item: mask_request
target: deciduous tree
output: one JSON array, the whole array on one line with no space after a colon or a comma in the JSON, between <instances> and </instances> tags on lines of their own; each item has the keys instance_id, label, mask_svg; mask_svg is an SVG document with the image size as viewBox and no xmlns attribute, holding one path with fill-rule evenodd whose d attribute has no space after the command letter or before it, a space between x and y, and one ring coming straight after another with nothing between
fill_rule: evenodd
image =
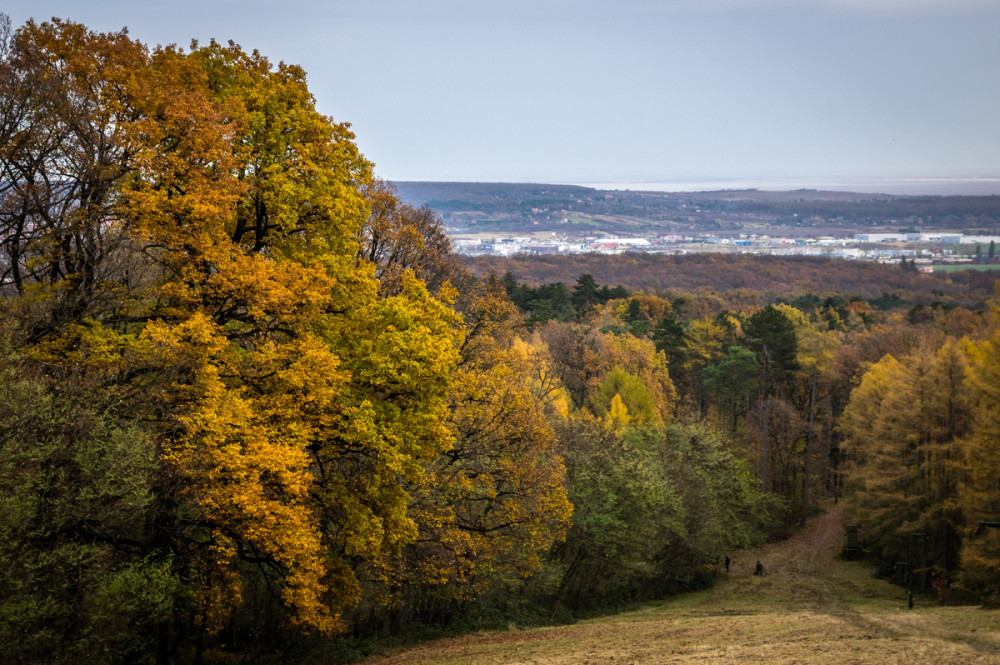
<instances>
[{"instance_id":1,"label":"deciduous tree","mask_svg":"<svg viewBox=\"0 0 1000 665\"><path fill-rule=\"evenodd\" d=\"M845 434L844 447L850 459L847 471L853 496L849 504L863 540L879 548L885 560L899 561L905 559L909 532L929 533L931 545L930 563L951 571L956 566L957 530L962 518L957 510L958 474L961 465L959 441L968 434L971 424L971 405L964 352L960 343L950 341L938 350L924 348L899 360L890 355L871 367L853 393L840 423Z\"/></svg>"},{"instance_id":2,"label":"deciduous tree","mask_svg":"<svg viewBox=\"0 0 1000 665\"><path fill-rule=\"evenodd\" d=\"M0 73L6 104L0 130L13 138L2 146L5 195L0 203L5 269L14 287L5 291L4 310L25 323L14 342L57 375L79 366L95 373L94 390L146 419L158 469L155 494L161 529L139 548L158 557L173 550L170 567L195 605L193 628L216 633L232 615L247 585L264 580L280 598L292 623L320 633L345 628L340 614L359 600L355 570L397 554L418 535L407 488L420 488L426 477L425 463L451 446L446 396L459 355L461 324L455 311L407 270L394 274L392 288L380 294L376 265L359 258L358 240L370 210L362 187L372 179L370 164L359 154L348 126L317 113L301 67L279 64L232 44L148 49L123 33L98 35L77 24L59 22L25 25L10 39Z\"/></svg>"}]
</instances>

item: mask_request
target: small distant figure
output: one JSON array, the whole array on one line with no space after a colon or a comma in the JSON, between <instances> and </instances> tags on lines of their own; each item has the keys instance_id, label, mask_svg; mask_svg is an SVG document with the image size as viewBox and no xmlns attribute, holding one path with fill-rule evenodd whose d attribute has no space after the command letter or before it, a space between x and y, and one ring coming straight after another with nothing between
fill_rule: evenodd
<instances>
[{"instance_id":1,"label":"small distant figure","mask_svg":"<svg viewBox=\"0 0 1000 665\"><path fill-rule=\"evenodd\" d=\"M725 570L728 574L730 571L730 559L727 555L724 562Z\"/></svg>"},{"instance_id":2,"label":"small distant figure","mask_svg":"<svg viewBox=\"0 0 1000 665\"><path fill-rule=\"evenodd\" d=\"M754 575L759 576L763 576L764 574L764 568L760 561L758 560L755 567Z\"/></svg>"}]
</instances>

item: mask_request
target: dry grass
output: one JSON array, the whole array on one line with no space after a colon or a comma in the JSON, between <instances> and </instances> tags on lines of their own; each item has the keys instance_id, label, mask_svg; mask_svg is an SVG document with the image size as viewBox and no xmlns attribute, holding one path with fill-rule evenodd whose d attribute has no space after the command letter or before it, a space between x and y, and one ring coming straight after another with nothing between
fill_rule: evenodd
<instances>
[{"instance_id":1,"label":"dry grass","mask_svg":"<svg viewBox=\"0 0 1000 665\"><path fill-rule=\"evenodd\" d=\"M384 657L366 661L366 665L639 665L708 663L725 665L815 663L820 664L935 665L1000 664L1000 613L967 607L906 607L907 598L900 588L872 578L869 567L834 559L844 533L837 512L812 521L804 533L757 551L736 553L731 573L710 590L688 594L628 613L554 628L490 633L434 641ZM763 578L751 575L758 558L767 568Z\"/></svg>"}]
</instances>

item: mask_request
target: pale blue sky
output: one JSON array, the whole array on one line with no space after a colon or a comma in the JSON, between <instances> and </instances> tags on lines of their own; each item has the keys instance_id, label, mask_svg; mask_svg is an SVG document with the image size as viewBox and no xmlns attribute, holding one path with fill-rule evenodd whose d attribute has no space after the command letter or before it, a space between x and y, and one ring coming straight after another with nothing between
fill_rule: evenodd
<instances>
[{"instance_id":1,"label":"pale blue sky","mask_svg":"<svg viewBox=\"0 0 1000 665\"><path fill-rule=\"evenodd\" d=\"M127 26L133 36L149 44L232 39L271 58L303 65L321 111L353 124L359 146L383 177L395 180L437 180L626 183L714 181L818 183L892 178L1000 178L1000 0L476 0L234 1L8 0L2 8L18 26L28 18L68 17L101 32Z\"/></svg>"}]
</instances>

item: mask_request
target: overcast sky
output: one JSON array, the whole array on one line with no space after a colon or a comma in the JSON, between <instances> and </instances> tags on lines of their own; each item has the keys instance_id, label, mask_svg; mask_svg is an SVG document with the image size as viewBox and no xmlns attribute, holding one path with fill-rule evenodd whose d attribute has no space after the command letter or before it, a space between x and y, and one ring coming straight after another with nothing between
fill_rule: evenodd
<instances>
[{"instance_id":1,"label":"overcast sky","mask_svg":"<svg viewBox=\"0 0 1000 665\"><path fill-rule=\"evenodd\" d=\"M132 36L152 45L229 38L272 59L303 65L321 111L353 124L358 144L381 176L393 180L525 181L559 183L638 183L707 181L817 183L846 180L987 178L1000 187L1000 0L328 0L199 0L130 0L8 0L0 6L18 26L28 19L70 18L101 32L128 27Z\"/></svg>"}]
</instances>

